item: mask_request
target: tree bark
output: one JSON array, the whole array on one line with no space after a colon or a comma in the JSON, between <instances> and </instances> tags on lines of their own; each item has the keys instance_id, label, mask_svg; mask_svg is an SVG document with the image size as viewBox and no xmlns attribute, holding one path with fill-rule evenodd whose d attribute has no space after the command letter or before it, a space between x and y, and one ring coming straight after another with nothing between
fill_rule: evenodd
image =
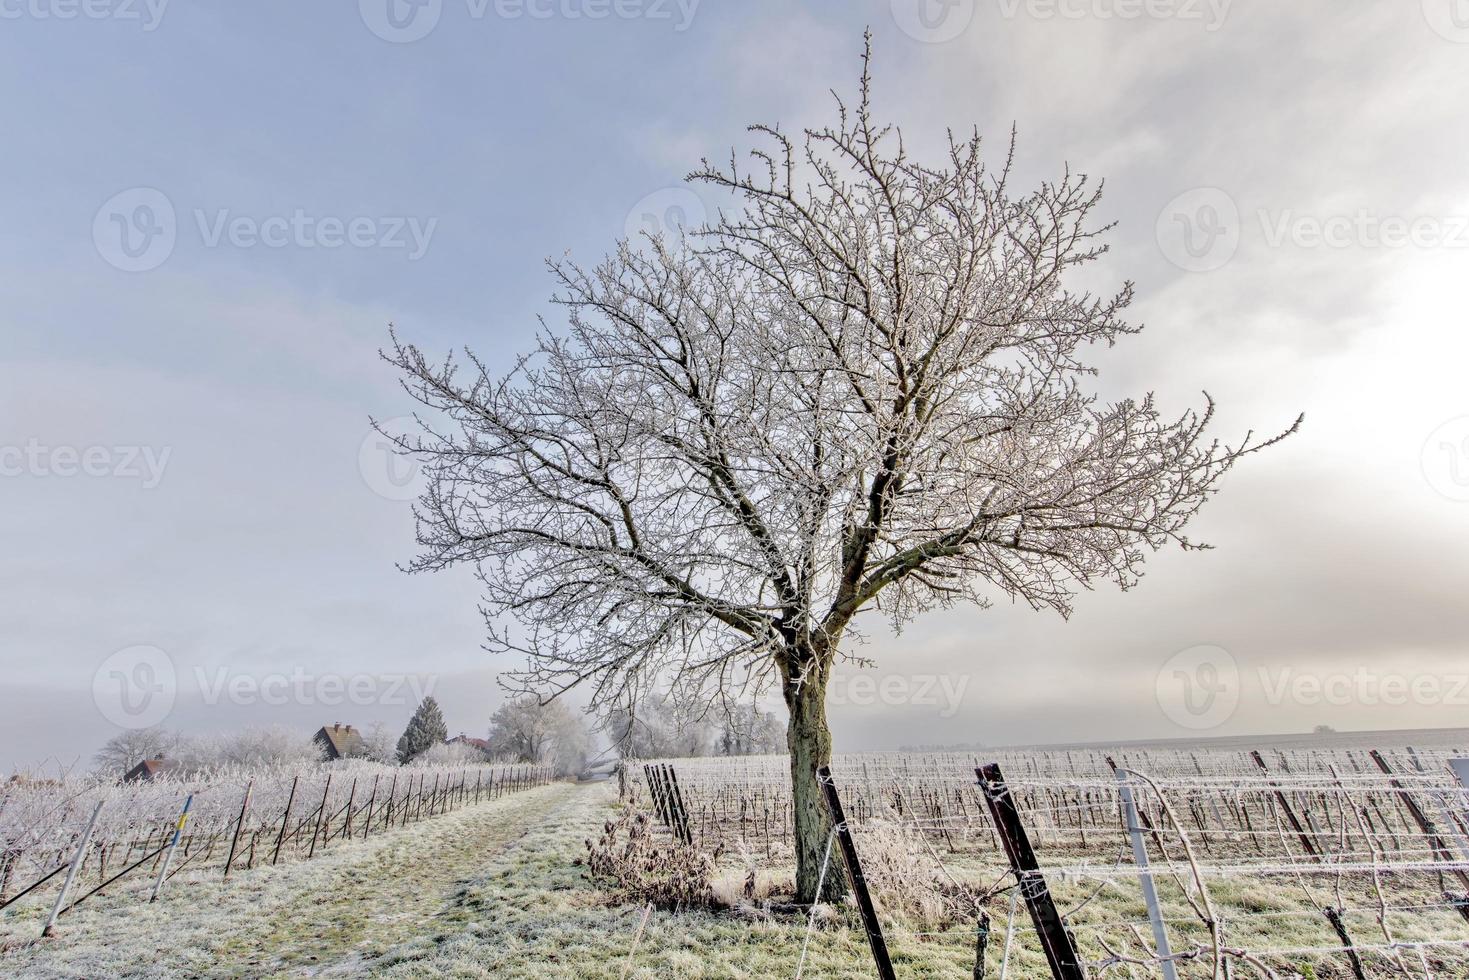
<instances>
[{"instance_id":1,"label":"tree bark","mask_svg":"<svg viewBox=\"0 0 1469 980\"><path fill-rule=\"evenodd\" d=\"M838 854L828 862L821 896L816 894L831 824L815 770L830 763L832 742L825 711L827 670L824 665L811 671L803 678L786 677L783 691L789 714L787 737L791 767L794 835L797 870L797 903L809 904L817 901L834 902L844 897L847 890Z\"/></svg>"}]
</instances>

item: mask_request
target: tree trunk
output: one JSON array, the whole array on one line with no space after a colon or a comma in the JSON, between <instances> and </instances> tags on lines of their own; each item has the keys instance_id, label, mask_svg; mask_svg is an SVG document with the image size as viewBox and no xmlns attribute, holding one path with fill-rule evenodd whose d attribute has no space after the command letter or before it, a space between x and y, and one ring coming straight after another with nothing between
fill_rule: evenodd
<instances>
[{"instance_id":1,"label":"tree trunk","mask_svg":"<svg viewBox=\"0 0 1469 980\"><path fill-rule=\"evenodd\" d=\"M797 864L797 903L834 902L845 896L846 887L840 854L834 850L827 867L821 897L816 895L831 825L823 794L816 776L816 768L830 764L831 739L825 712L826 670L812 670L800 685L787 678L783 691L789 712L787 737L791 767L794 835Z\"/></svg>"}]
</instances>

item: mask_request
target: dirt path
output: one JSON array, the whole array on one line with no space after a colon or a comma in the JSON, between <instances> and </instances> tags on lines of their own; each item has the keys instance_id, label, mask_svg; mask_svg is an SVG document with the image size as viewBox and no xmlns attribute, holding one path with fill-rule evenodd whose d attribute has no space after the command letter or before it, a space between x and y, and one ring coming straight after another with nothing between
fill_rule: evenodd
<instances>
[{"instance_id":1,"label":"dirt path","mask_svg":"<svg viewBox=\"0 0 1469 980\"><path fill-rule=\"evenodd\" d=\"M555 822L573 800L599 789L562 783L472 807L370 840L349 844L312 862L262 869L232 879L227 888L215 881L180 881L163 902L150 906L126 891L78 910L54 942L14 942L31 930L30 914L0 925L0 938L16 943L0 960L0 975L34 978L283 977L353 975L391 946L431 933L451 932L478 915L474 901L466 901L466 884L494 857L533 831Z\"/></svg>"}]
</instances>

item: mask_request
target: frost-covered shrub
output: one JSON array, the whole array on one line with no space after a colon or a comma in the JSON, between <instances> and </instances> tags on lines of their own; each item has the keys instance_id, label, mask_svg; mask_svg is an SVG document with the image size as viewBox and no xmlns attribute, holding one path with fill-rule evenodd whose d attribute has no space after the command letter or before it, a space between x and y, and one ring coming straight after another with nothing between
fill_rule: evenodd
<instances>
[{"instance_id":1,"label":"frost-covered shrub","mask_svg":"<svg viewBox=\"0 0 1469 980\"><path fill-rule=\"evenodd\" d=\"M711 855L670 838L660 839L654 835L650 816L644 811L627 808L616 819L607 821L598 840L585 842L588 851L587 866L592 875L613 885L623 898L665 909L708 907L715 904L711 883L719 852Z\"/></svg>"}]
</instances>

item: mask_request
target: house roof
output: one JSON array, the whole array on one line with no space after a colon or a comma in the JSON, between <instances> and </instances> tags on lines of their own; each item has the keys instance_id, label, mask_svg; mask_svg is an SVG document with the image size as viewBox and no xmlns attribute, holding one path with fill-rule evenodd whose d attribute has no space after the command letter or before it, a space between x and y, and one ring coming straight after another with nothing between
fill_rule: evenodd
<instances>
[{"instance_id":1,"label":"house roof","mask_svg":"<svg viewBox=\"0 0 1469 980\"><path fill-rule=\"evenodd\" d=\"M448 744L465 744L476 748L484 752L490 752L490 743L486 739L471 737L462 733L448 740Z\"/></svg>"},{"instance_id":2,"label":"house roof","mask_svg":"<svg viewBox=\"0 0 1469 980\"><path fill-rule=\"evenodd\" d=\"M366 746L360 734L353 726L335 723L330 726L324 726L313 736L314 740L322 744L330 758L339 759L365 755Z\"/></svg>"},{"instance_id":3,"label":"house roof","mask_svg":"<svg viewBox=\"0 0 1469 980\"><path fill-rule=\"evenodd\" d=\"M178 760L158 757L150 759L146 759L138 763L124 774L123 781L150 780L160 775L171 771L179 766Z\"/></svg>"}]
</instances>

